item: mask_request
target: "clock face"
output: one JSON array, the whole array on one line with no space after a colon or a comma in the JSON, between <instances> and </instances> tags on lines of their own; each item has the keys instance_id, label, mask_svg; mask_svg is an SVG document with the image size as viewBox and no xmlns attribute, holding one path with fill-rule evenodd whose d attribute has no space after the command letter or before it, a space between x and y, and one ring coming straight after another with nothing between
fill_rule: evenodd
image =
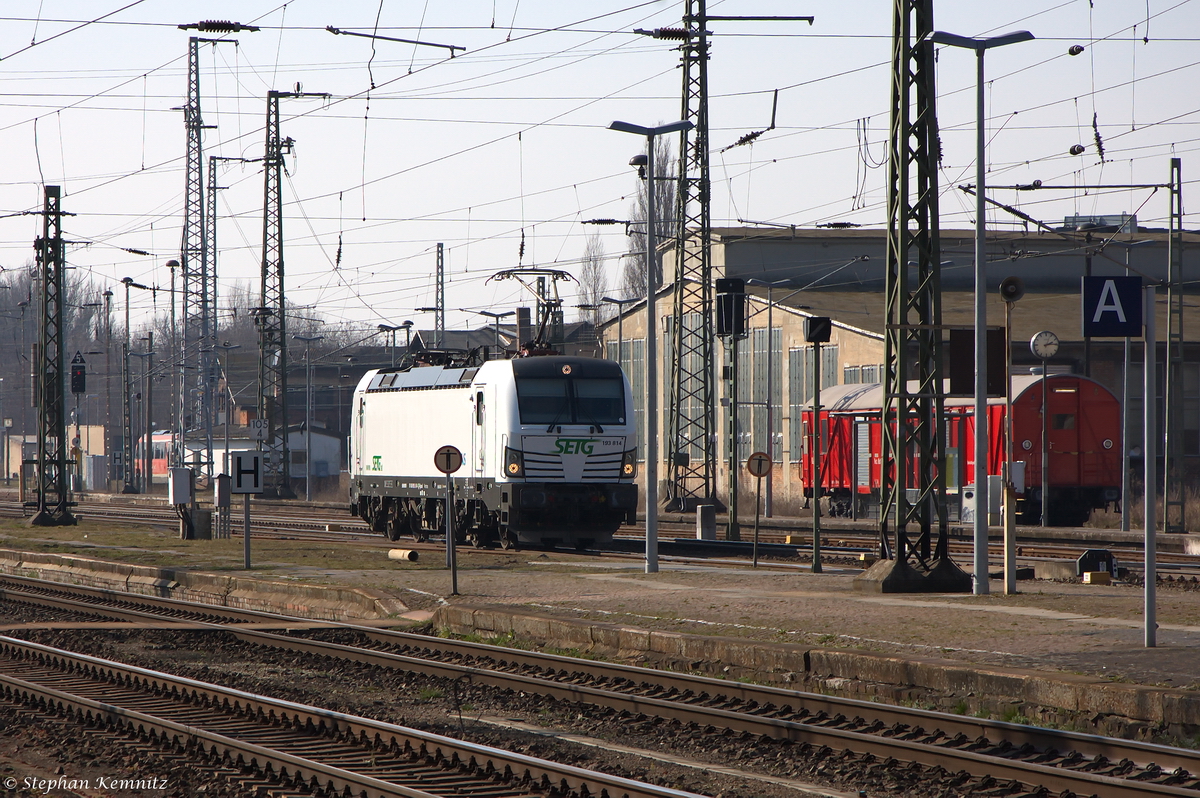
<instances>
[{"instance_id":1,"label":"clock face","mask_svg":"<svg viewBox=\"0 0 1200 798\"><path fill-rule=\"evenodd\" d=\"M1047 331L1042 331L1035 334L1030 343L1032 353L1037 357L1044 360L1051 358L1055 355L1059 347L1059 339L1053 332Z\"/></svg>"}]
</instances>

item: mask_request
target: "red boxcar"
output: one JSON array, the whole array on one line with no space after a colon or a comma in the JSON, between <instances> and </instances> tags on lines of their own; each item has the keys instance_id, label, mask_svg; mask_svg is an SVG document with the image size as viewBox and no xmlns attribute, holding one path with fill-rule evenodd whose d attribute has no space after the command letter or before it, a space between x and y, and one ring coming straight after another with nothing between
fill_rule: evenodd
<instances>
[{"instance_id":1,"label":"red boxcar","mask_svg":"<svg viewBox=\"0 0 1200 798\"><path fill-rule=\"evenodd\" d=\"M1093 509L1109 507L1119 501L1122 463L1121 417L1119 400L1101 384L1080 375L1050 375L1045 382L1048 414L1050 524L1075 526L1085 522ZM848 515L878 505L882 470L880 409L882 402L882 385L876 384L835 386L822 392L822 494L829 497L831 514ZM1041 376L1013 377L1013 461L1025 463L1025 488L1018 496L1019 521L1026 524L1040 521L1042 488L1043 382ZM975 483L973 400L959 397L945 399L946 421L947 489L955 502L961 486ZM988 402L988 474L1000 474L1004 456L1005 400L995 397ZM802 413L804 448L798 465L807 496L812 494L812 411Z\"/></svg>"}]
</instances>

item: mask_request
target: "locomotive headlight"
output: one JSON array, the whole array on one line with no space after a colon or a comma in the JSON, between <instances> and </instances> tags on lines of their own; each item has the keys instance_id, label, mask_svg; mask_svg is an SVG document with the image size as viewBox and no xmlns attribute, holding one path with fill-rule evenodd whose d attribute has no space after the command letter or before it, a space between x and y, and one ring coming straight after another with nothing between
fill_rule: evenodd
<instances>
[{"instance_id":1,"label":"locomotive headlight","mask_svg":"<svg viewBox=\"0 0 1200 798\"><path fill-rule=\"evenodd\" d=\"M621 469L621 476L624 478L634 478L637 474L637 451L636 448L623 453Z\"/></svg>"},{"instance_id":2,"label":"locomotive headlight","mask_svg":"<svg viewBox=\"0 0 1200 798\"><path fill-rule=\"evenodd\" d=\"M509 447L505 447L505 472L510 477L523 477L524 473L523 452Z\"/></svg>"}]
</instances>

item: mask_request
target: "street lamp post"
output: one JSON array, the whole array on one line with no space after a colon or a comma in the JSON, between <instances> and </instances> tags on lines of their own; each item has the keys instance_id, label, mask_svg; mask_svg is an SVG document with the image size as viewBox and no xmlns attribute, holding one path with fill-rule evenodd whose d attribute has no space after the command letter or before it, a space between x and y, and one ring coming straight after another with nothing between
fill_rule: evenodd
<instances>
[{"instance_id":1,"label":"street lamp post","mask_svg":"<svg viewBox=\"0 0 1200 798\"><path fill-rule=\"evenodd\" d=\"M312 456L311 442L312 406L312 379L311 356L311 344L324 339L324 336L313 336L293 335L294 339L303 342L305 346L306 384L305 461L305 501L312 502L311 484L312 474L311 468ZM392 343L392 361L394 367L394 338L396 327L391 327ZM380 325L381 329L386 325Z\"/></svg>"},{"instance_id":2,"label":"street lamp post","mask_svg":"<svg viewBox=\"0 0 1200 798\"><path fill-rule=\"evenodd\" d=\"M105 317L105 407L104 448L108 459L106 474L106 490L110 488L114 473L113 462L114 449L113 444L112 425L111 360L112 345L111 334L112 330L111 307L113 294L112 290L105 290L102 295L104 301Z\"/></svg>"},{"instance_id":3,"label":"street lamp post","mask_svg":"<svg viewBox=\"0 0 1200 798\"><path fill-rule=\"evenodd\" d=\"M224 448L222 473L229 474L228 468L229 458L229 429L231 421L233 395L229 378L229 352L234 349L240 348L239 344L232 344L227 341L215 346L224 352L224 362L222 369L226 384L225 393L224 440Z\"/></svg>"},{"instance_id":4,"label":"street lamp post","mask_svg":"<svg viewBox=\"0 0 1200 798\"><path fill-rule=\"evenodd\" d=\"M478 314L492 319L494 326L494 345L497 352L500 350L500 320L506 317L514 315L516 311L494 312L483 310L477 311L464 311Z\"/></svg>"},{"instance_id":5,"label":"street lamp post","mask_svg":"<svg viewBox=\"0 0 1200 798\"><path fill-rule=\"evenodd\" d=\"M626 298L617 298L605 296L601 300L602 302L617 305L618 319L618 339L617 360L618 364L623 364L623 326L624 306L638 301L638 297Z\"/></svg>"},{"instance_id":6,"label":"street lamp post","mask_svg":"<svg viewBox=\"0 0 1200 798\"><path fill-rule=\"evenodd\" d=\"M656 219L655 196L655 136L690 130L694 125L690 121L683 120L655 127L645 127L619 121L610 124L609 129L646 137L647 179L647 223L645 256L646 270L646 313L645 406L647 451L646 456L646 573L656 573L658 569L657 553L658 459L657 381L656 344L657 322L655 311L655 260L656 254L655 233Z\"/></svg>"},{"instance_id":7,"label":"street lamp post","mask_svg":"<svg viewBox=\"0 0 1200 798\"><path fill-rule=\"evenodd\" d=\"M772 328L773 322L773 287L787 283L791 280L769 281L752 278L745 281L747 284L767 288L767 296L766 393L766 442L768 447L764 449L771 457L772 464L777 462L774 443L773 374ZM773 517L773 468L767 472L764 513L767 518ZM814 373L819 367L819 359L814 367Z\"/></svg>"},{"instance_id":8,"label":"street lamp post","mask_svg":"<svg viewBox=\"0 0 1200 798\"><path fill-rule=\"evenodd\" d=\"M988 522L989 518L987 472L987 400L986 297L985 146L984 57L988 49L1031 40L1035 37L1029 31L1017 31L990 38L971 38L936 30L930 37L930 42L974 50L977 59L976 116L976 204L974 338L975 369L974 404L975 431L974 440L976 512L974 523L974 594L981 595L989 594L988 571Z\"/></svg>"},{"instance_id":9,"label":"street lamp post","mask_svg":"<svg viewBox=\"0 0 1200 798\"><path fill-rule=\"evenodd\" d=\"M402 325L393 325L379 324L377 328L381 333L390 333L390 364L391 368L395 368L395 354L396 340L395 335L397 330L401 329ZM299 340L307 340L298 336L293 336Z\"/></svg>"},{"instance_id":10,"label":"street lamp post","mask_svg":"<svg viewBox=\"0 0 1200 798\"><path fill-rule=\"evenodd\" d=\"M144 384L143 391L144 429L143 434L145 439L142 454L142 478L140 484L141 492L148 495L152 492L152 461L153 457L152 424L152 376L154 351L153 350L153 331L146 338L147 343L146 352L128 352L132 356L145 359L143 363L143 372ZM131 460L129 467L133 465Z\"/></svg>"}]
</instances>

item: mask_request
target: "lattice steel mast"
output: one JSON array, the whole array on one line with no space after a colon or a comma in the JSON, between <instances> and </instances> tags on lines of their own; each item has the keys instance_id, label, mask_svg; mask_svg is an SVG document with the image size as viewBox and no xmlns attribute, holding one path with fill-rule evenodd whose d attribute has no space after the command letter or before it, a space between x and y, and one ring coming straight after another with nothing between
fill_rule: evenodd
<instances>
[{"instance_id":1,"label":"lattice steel mast","mask_svg":"<svg viewBox=\"0 0 1200 798\"><path fill-rule=\"evenodd\" d=\"M284 280L282 194L281 190L283 154L291 151L292 139L280 140L279 99L290 94L273 91L268 92L264 168L263 246L261 268L260 306L253 311L259 334L259 393L257 405L258 418L267 421L266 436L259 446L264 455L264 482L267 493L280 497L293 497L288 473L290 456L287 440L287 360Z\"/></svg>"},{"instance_id":2,"label":"lattice steel mast","mask_svg":"<svg viewBox=\"0 0 1200 798\"><path fill-rule=\"evenodd\" d=\"M1185 472L1183 438L1183 311L1184 303L1182 273L1183 227L1181 158L1172 158L1170 162L1169 198L1170 212L1168 243L1166 370L1164 420L1165 443L1164 450L1164 500L1163 533L1186 533L1184 484Z\"/></svg>"},{"instance_id":3,"label":"lattice steel mast","mask_svg":"<svg viewBox=\"0 0 1200 798\"><path fill-rule=\"evenodd\" d=\"M208 288L207 305L210 309L201 342L201 363L202 417L204 436L205 458L211 476L219 471L215 464L213 448L213 431L216 410L215 399L217 357L215 353L217 341L218 323L217 240L217 193L219 189L216 165L222 158L218 156L210 156L208 162L207 184L205 196L203 270Z\"/></svg>"},{"instance_id":4,"label":"lattice steel mast","mask_svg":"<svg viewBox=\"0 0 1200 798\"><path fill-rule=\"evenodd\" d=\"M59 186L44 186L43 235L34 242L41 280L40 362L35 363L38 393L37 484L37 510L30 523L35 526L72 525L78 521L69 510L72 505L68 488L65 389L64 379L65 363L63 315L64 297L64 250L61 229L61 191Z\"/></svg>"},{"instance_id":5,"label":"lattice steel mast","mask_svg":"<svg viewBox=\"0 0 1200 798\"><path fill-rule=\"evenodd\" d=\"M281 98L328 97L326 93L284 92L270 90L267 99L266 139L264 158L264 198L260 306L253 311L260 339L258 417L267 421L266 438L260 443L264 456L264 479L266 492L281 498L294 498L289 476L290 455L287 440L287 346L284 277L282 190L283 156L291 151L294 143L291 138L281 139L280 130L279 102Z\"/></svg>"},{"instance_id":6,"label":"lattice steel mast","mask_svg":"<svg viewBox=\"0 0 1200 798\"><path fill-rule=\"evenodd\" d=\"M885 592L913 592L970 589L970 578L949 560L945 483L944 418L937 168L940 152L935 107L933 45L927 39L933 31L932 0L894 0L891 111L888 177L888 224L885 291L886 312L883 429L883 485L880 519L880 554L894 558L873 568L864 576ZM909 535L910 523L919 528L915 545ZM889 524L894 524L894 537L889 551ZM936 524L938 534L935 549L931 538Z\"/></svg>"},{"instance_id":7,"label":"lattice steel mast","mask_svg":"<svg viewBox=\"0 0 1200 798\"><path fill-rule=\"evenodd\" d=\"M679 179L677 195L675 248L676 260L672 315L666 451L668 470L666 506L683 512L714 499L716 462L714 406L713 299L712 295L708 88L709 51L706 0L685 0L684 28L673 36L670 31L657 32L665 38L681 38L683 86L680 120L693 122L693 129L681 131L679 141ZM647 329L654 335L656 321L647 319ZM695 243L689 247L689 235L695 236Z\"/></svg>"},{"instance_id":8,"label":"lattice steel mast","mask_svg":"<svg viewBox=\"0 0 1200 798\"><path fill-rule=\"evenodd\" d=\"M207 221L202 131L207 128L202 119L199 62L199 44L238 43L233 39L189 37L187 101L183 108L186 135L185 194L180 260L182 275L182 334L177 352L171 354L178 359L182 389L175 424L177 435L172 451L174 464L183 465L187 455L186 440L190 429L200 429L204 437L205 469L212 474L213 378L213 349L216 321L216 295L215 274L209 252L210 225ZM205 21L178 27L216 33L258 31L258 27L223 21Z\"/></svg>"},{"instance_id":9,"label":"lattice steel mast","mask_svg":"<svg viewBox=\"0 0 1200 798\"><path fill-rule=\"evenodd\" d=\"M445 275L444 246L443 242L438 242L436 249L436 288L435 335L436 339L435 347L440 348L445 346Z\"/></svg>"},{"instance_id":10,"label":"lattice steel mast","mask_svg":"<svg viewBox=\"0 0 1200 798\"><path fill-rule=\"evenodd\" d=\"M673 292L666 453L670 477L665 495L668 510L691 511L697 505L715 500L716 457L714 391L715 377L711 251L711 199L708 89L709 21L812 21L813 17L709 16L706 0L686 0L682 28L641 31L657 38L681 40L683 87L680 120L693 122L691 130L681 130L679 141L679 169L675 237L676 269Z\"/></svg>"},{"instance_id":11,"label":"lattice steel mast","mask_svg":"<svg viewBox=\"0 0 1200 798\"><path fill-rule=\"evenodd\" d=\"M186 457L186 440L189 422L203 422L206 408L204 401L204 375L197 365L197 356L201 341L206 340L211 313L209 301L204 210L202 131L204 127L201 113L199 67L199 43L217 41L190 36L188 56L188 93L184 111L186 138L185 194L181 249L183 335L178 353L171 353L179 359L183 387L176 421L177 439L172 449L174 465L182 465Z\"/></svg>"}]
</instances>

